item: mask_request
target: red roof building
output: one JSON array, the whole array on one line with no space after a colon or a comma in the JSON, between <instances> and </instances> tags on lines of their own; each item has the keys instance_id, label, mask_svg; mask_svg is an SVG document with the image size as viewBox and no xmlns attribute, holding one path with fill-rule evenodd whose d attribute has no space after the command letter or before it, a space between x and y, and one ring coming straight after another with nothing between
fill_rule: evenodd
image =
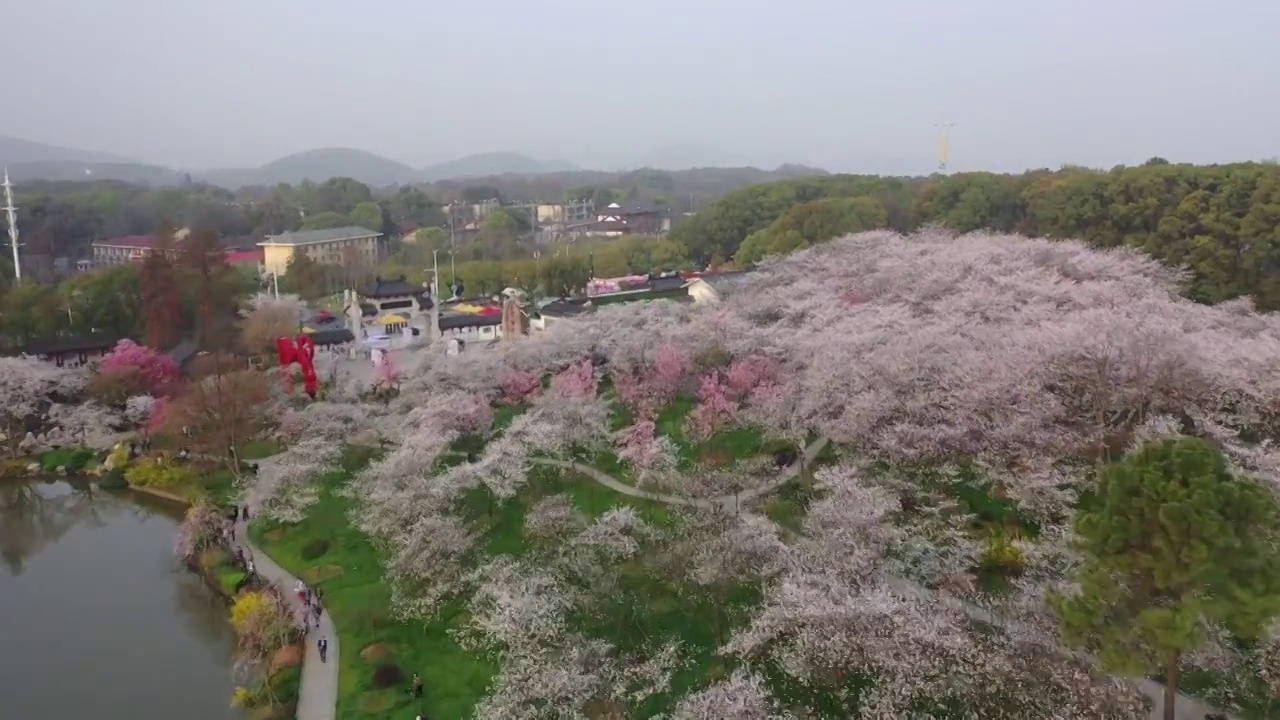
<instances>
[{"instance_id":1,"label":"red roof building","mask_svg":"<svg viewBox=\"0 0 1280 720\"><path fill-rule=\"evenodd\" d=\"M156 236L138 235L119 237L92 243L93 262L95 267L103 267L117 265L139 260L147 254L157 241Z\"/></svg>"}]
</instances>

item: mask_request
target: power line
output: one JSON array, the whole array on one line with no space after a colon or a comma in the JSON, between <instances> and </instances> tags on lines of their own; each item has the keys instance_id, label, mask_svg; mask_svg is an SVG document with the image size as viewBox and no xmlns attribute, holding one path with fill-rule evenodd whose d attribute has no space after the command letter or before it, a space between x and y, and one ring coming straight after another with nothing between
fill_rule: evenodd
<instances>
[{"instance_id":1,"label":"power line","mask_svg":"<svg viewBox=\"0 0 1280 720\"><path fill-rule=\"evenodd\" d=\"M10 240L15 276L15 284L21 284L21 267L19 253L19 231L17 226L16 209L13 203L12 187L6 165L4 172L4 178L3 185L6 204L4 208L8 223L8 233Z\"/></svg>"}]
</instances>

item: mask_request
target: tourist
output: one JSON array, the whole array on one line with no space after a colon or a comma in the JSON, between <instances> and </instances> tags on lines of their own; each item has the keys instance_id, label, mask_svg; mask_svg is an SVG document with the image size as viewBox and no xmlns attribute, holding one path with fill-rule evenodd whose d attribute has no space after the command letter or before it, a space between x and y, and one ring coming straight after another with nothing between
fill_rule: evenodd
<instances>
[{"instance_id":1,"label":"tourist","mask_svg":"<svg viewBox=\"0 0 1280 720\"><path fill-rule=\"evenodd\" d=\"M241 567L246 567L244 551L242 546L238 546L235 548L236 560L236 564Z\"/></svg>"},{"instance_id":2,"label":"tourist","mask_svg":"<svg viewBox=\"0 0 1280 720\"><path fill-rule=\"evenodd\" d=\"M232 505L231 512L231 518L233 523L238 522L239 518L239 505Z\"/></svg>"},{"instance_id":3,"label":"tourist","mask_svg":"<svg viewBox=\"0 0 1280 720\"><path fill-rule=\"evenodd\" d=\"M321 606L317 602L313 608L316 626L319 629L321 622L322 610Z\"/></svg>"},{"instance_id":4,"label":"tourist","mask_svg":"<svg viewBox=\"0 0 1280 720\"><path fill-rule=\"evenodd\" d=\"M298 580L295 586L295 590L301 602L305 605L307 605L307 596L305 584L300 580Z\"/></svg>"},{"instance_id":5,"label":"tourist","mask_svg":"<svg viewBox=\"0 0 1280 720\"><path fill-rule=\"evenodd\" d=\"M186 461L190 454L188 449L184 447L181 450L179 454L179 459L182 461Z\"/></svg>"},{"instance_id":6,"label":"tourist","mask_svg":"<svg viewBox=\"0 0 1280 720\"><path fill-rule=\"evenodd\" d=\"M247 560L247 574L249 578L253 578L255 574L255 566L253 561L251 557Z\"/></svg>"},{"instance_id":7,"label":"tourist","mask_svg":"<svg viewBox=\"0 0 1280 720\"><path fill-rule=\"evenodd\" d=\"M421 699L423 695L423 682L419 675L415 673L412 679L412 694L415 699Z\"/></svg>"},{"instance_id":8,"label":"tourist","mask_svg":"<svg viewBox=\"0 0 1280 720\"><path fill-rule=\"evenodd\" d=\"M317 646L321 661L323 662L327 662L327 650L328 644L326 638L322 637L317 640Z\"/></svg>"}]
</instances>

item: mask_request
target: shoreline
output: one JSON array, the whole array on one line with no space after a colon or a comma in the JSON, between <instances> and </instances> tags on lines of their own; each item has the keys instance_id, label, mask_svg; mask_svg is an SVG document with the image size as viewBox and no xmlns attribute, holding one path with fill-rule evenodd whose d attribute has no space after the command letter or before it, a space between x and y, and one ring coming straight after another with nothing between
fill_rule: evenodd
<instances>
[{"instance_id":1,"label":"shoreline","mask_svg":"<svg viewBox=\"0 0 1280 720\"><path fill-rule=\"evenodd\" d=\"M156 499L183 506L183 508L187 508L191 507L192 503L188 498L169 491L142 486L136 486L130 485L124 489Z\"/></svg>"}]
</instances>

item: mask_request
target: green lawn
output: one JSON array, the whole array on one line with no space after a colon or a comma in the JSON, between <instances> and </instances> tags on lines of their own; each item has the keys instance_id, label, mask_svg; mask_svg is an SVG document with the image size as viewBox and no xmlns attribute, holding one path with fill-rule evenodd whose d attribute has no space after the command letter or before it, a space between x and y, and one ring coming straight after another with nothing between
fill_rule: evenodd
<instances>
[{"instance_id":1,"label":"green lawn","mask_svg":"<svg viewBox=\"0 0 1280 720\"><path fill-rule=\"evenodd\" d=\"M333 493L369 456L354 454L346 458L344 470L327 475L320 481L324 491L305 519L296 526L283 527L267 522L255 522L250 532L256 544L294 575L324 578L313 584L321 588L339 635L341 668L337 718L406 718L423 711L434 718L466 718L477 698L482 696L495 669L490 662L463 651L448 633L464 620L461 604L446 608L441 617L430 622L403 622L393 618L389 586L385 582L377 551L366 536L348 524L349 501ZM408 678L415 672L421 674L427 691L420 707L413 707L407 685L389 690L375 690L371 678L376 664L361 657L361 652L374 645L385 645L389 655L378 663L396 663ZM312 537L329 540L329 551L312 561L303 561L300 548Z\"/></svg>"},{"instance_id":2,"label":"green lawn","mask_svg":"<svg viewBox=\"0 0 1280 720\"><path fill-rule=\"evenodd\" d=\"M239 453L240 459L244 461L250 461L262 459L277 454L283 450L283 446L278 441L272 440L256 440L247 443Z\"/></svg>"}]
</instances>

